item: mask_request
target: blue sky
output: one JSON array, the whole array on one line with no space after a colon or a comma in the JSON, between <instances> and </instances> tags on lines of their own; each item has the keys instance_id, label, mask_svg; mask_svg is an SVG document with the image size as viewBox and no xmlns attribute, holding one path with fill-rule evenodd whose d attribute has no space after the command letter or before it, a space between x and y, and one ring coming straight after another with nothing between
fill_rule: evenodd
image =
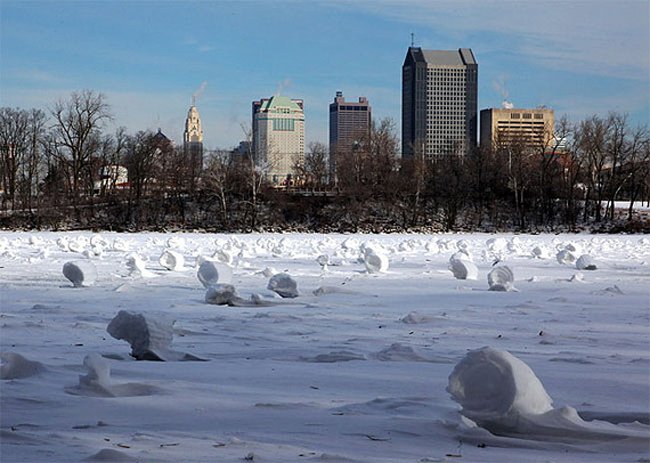
<instances>
[{"instance_id":1,"label":"blue sky","mask_svg":"<svg viewBox=\"0 0 650 463\"><path fill-rule=\"evenodd\" d=\"M0 0L0 106L46 109L75 90L90 89L104 93L115 117L115 125L124 125L130 131L161 128L171 139L181 140L184 121L193 93L198 92L197 105L202 118L205 142L208 148L230 148L243 138L242 124L249 127L251 101L278 93L305 100L306 140L328 142L328 106L338 89L350 100L366 95L372 105L374 118L392 117L399 131L401 112L401 67L413 32L416 46L431 49L472 48L479 65L479 109L499 107L505 96L518 107L547 106L575 120L613 110L628 114L633 125L650 123L650 2L646 0L464 0L198 1L64 1Z\"/></svg>"}]
</instances>

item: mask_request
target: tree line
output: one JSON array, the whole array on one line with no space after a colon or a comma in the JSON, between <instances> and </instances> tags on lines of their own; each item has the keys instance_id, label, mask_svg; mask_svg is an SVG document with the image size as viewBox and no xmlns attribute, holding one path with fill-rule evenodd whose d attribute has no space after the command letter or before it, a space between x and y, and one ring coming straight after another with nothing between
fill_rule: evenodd
<instances>
[{"instance_id":1,"label":"tree line","mask_svg":"<svg viewBox=\"0 0 650 463\"><path fill-rule=\"evenodd\" d=\"M374 122L370 131L360 137L351 149L336 152L336 171L330 174L327 148L321 143L311 143L302 161L294 166L299 181L294 188L272 188L249 152L222 150L207 151L203 164L197 167L184 148L175 146L161 134L146 130L131 134L122 126L110 134L105 128L113 118L104 94L85 90L57 102L46 112L38 109L0 108L0 226L7 228L102 229L125 231L150 230L273 231L285 230L359 232L479 230L484 231L551 231L558 230L649 231L648 219L635 213L635 206L650 201L650 134L647 126L632 126L626 115L614 112L572 123L565 116L555 123L555 138L535 145L513 136L472 150L464 155L449 155L431 159L415 148L412 155L402 158L395 125L389 118ZM626 201L624 214L614 205Z\"/></svg>"}]
</instances>

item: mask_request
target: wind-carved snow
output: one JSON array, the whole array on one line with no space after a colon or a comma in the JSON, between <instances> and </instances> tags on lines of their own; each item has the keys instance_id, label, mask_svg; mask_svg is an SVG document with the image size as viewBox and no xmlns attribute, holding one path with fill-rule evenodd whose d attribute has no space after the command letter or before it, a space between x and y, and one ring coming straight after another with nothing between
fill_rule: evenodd
<instances>
[{"instance_id":1,"label":"wind-carved snow","mask_svg":"<svg viewBox=\"0 0 650 463\"><path fill-rule=\"evenodd\" d=\"M255 234L241 235L182 233L0 232L0 340L2 383L0 397L0 461L97 461L126 458L150 461L251 461L471 461L490 463L517 461L579 462L646 461L648 453L648 414L647 373L650 360L647 344L650 239L631 235L392 234L388 235ZM473 391L480 398L459 406L445 391L450 373L465 354L485 344L500 349L487 366L476 358L461 368L464 394ZM61 273L62 265L85 255L97 267L96 284L72 291ZM288 299L267 288L271 276L289 274L301 296ZM451 257L462 263L471 262L482 277L458 283L449 269ZM390 271L371 275L363 258L370 248L390 259ZM198 270L206 260L224 266L216 278L205 274L206 287L198 278ZM174 272L175 263L160 260L161 256L185 255L185 265ZM578 268L583 255L590 256L598 271ZM489 285L520 290L501 295L487 292ZM558 263L556 254L569 251L575 260ZM167 362L136 362L128 353L140 358L161 359ZM528 371L504 353L509 352L529 365ZM120 341L105 332L110 322L122 326L112 331ZM537 397L551 409L532 407ZM516 281L502 268L507 265L516 275ZM207 362L177 362L192 359L211 359Z\"/></svg>"},{"instance_id":2,"label":"wind-carved snow","mask_svg":"<svg viewBox=\"0 0 650 463\"><path fill-rule=\"evenodd\" d=\"M81 260L76 260L65 263L62 270L63 274L68 280L72 282L74 287L90 286L94 284L97 278L97 270L95 266L91 261Z\"/></svg>"},{"instance_id":3,"label":"wind-carved snow","mask_svg":"<svg viewBox=\"0 0 650 463\"><path fill-rule=\"evenodd\" d=\"M576 268L579 270L597 270L597 265L589 254L582 254L576 261Z\"/></svg>"},{"instance_id":4,"label":"wind-carved snow","mask_svg":"<svg viewBox=\"0 0 650 463\"><path fill-rule=\"evenodd\" d=\"M204 260L200 265L197 271L197 277L206 289L207 288L218 283L223 283L228 284L232 282L233 270L229 265L223 263L210 260Z\"/></svg>"},{"instance_id":5,"label":"wind-carved snow","mask_svg":"<svg viewBox=\"0 0 650 463\"><path fill-rule=\"evenodd\" d=\"M184 257L179 253L173 250L165 249L162 253L159 259L159 264L164 268L171 271L179 271L183 269L184 265Z\"/></svg>"},{"instance_id":6,"label":"wind-carved snow","mask_svg":"<svg viewBox=\"0 0 650 463\"><path fill-rule=\"evenodd\" d=\"M364 244L361 249L366 270L369 273L384 273L388 271L389 265L389 259L383 250L373 246Z\"/></svg>"},{"instance_id":7,"label":"wind-carved snow","mask_svg":"<svg viewBox=\"0 0 650 463\"><path fill-rule=\"evenodd\" d=\"M458 251L451 256L449 260L449 268L456 279L465 280L476 280L478 277L478 268L471 260L470 256L466 252Z\"/></svg>"},{"instance_id":8,"label":"wind-carved snow","mask_svg":"<svg viewBox=\"0 0 650 463\"><path fill-rule=\"evenodd\" d=\"M449 377L447 390L453 399L461 405L461 414L479 426L498 436L516 437L521 439L583 444L588 442L617 441L628 438L637 446L647 444L650 434L650 427L639 423L631 426L622 426L600 421L584 421L573 407L567 406L554 409L552 400L539 379L528 365L508 352L488 347L484 347L470 352L458 363Z\"/></svg>"},{"instance_id":9,"label":"wind-carved snow","mask_svg":"<svg viewBox=\"0 0 650 463\"><path fill-rule=\"evenodd\" d=\"M24 378L36 375L44 371L45 367L39 362L27 359L23 356L17 353L11 352L2 352L0 355L0 379L5 380Z\"/></svg>"},{"instance_id":10,"label":"wind-carved snow","mask_svg":"<svg viewBox=\"0 0 650 463\"><path fill-rule=\"evenodd\" d=\"M487 278L490 291L497 291L504 292L517 291L514 287L514 275L512 270L507 265L500 265L493 268L488 274Z\"/></svg>"},{"instance_id":11,"label":"wind-carved snow","mask_svg":"<svg viewBox=\"0 0 650 463\"><path fill-rule=\"evenodd\" d=\"M114 338L127 341L131 347L131 356L138 360L166 361L171 360L200 360L196 357L172 350L170 346L173 338L173 327L174 321L162 316L156 316L149 314L135 313L122 310L111 320L106 331Z\"/></svg>"},{"instance_id":12,"label":"wind-carved snow","mask_svg":"<svg viewBox=\"0 0 650 463\"><path fill-rule=\"evenodd\" d=\"M80 395L94 397L121 397L144 396L151 395L157 392L157 388L146 384L136 383L114 383L111 378L111 370L107 360L103 358L99 354L93 353L86 356L82 362L87 371L87 375L80 375L78 385L65 388L66 392L73 395Z\"/></svg>"},{"instance_id":13,"label":"wind-carved snow","mask_svg":"<svg viewBox=\"0 0 650 463\"><path fill-rule=\"evenodd\" d=\"M283 298L295 298L299 296L298 288L296 280L288 274L284 273L280 273L271 277L266 288L278 294Z\"/></svg>"}]
</instances>

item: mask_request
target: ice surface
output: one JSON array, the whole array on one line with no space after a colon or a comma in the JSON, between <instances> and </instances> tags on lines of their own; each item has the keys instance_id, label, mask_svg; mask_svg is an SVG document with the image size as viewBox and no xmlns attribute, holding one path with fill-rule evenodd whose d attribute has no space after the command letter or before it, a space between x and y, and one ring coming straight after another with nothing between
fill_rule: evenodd
<instances>
[{"instance_id":1,"label":"ice surface","mask_svg":"<svg viewBox=\"0 0 650 463\"><path fill-rule=\"evenodd\" d=\"M95 266L91 261L81 260L76 260L74 261L66 262L63 267L62 271L64 276L73 283L74 287L91 286L97 280L97 271Z\"/></svg>"},{"instance_id":2,"label":"ice surface","mask_svg":"<svg viewBox=\"0 0 650 463\"><path fill-rule=\"evenodd\" d=\"M648 458L649 382L650 353L648 349L650 254L649 239L635 235L539 234L270 234L31 232L0 232L0 348L3 369L26 364L5 356L12 352L46 367L25 376L2 380L0 396L0 462L108 461L124 457L134 461L241 462L248 455L261 462L344 461L381 463L442 461L592 463L641 462ZM533 411L518 382L522 371L504 354L492 363L504 368L476 374L473 389L485 397L487 384L495 385L496 404L504 405L509 391L512 402L508 412L480 400L467 409L486 416L479 424L458 412L463 408L446 391L450 374L468 353L487 345L523 361L553 402L548 412ZM176 319L157 348L166 362L138 362L128 355L132 347L106 333L106 327L121 309L154 322L135 334L130 341L146 340L152 325ZM234 259L230 283L242 296L225 306L206 304L206 292L187 265L188 256L211 256L224 248ZM486 280L455 280L448 269L450 256L456 253L459 261L472 262L482 276L505 264L515 272L517 292L502 294L487 291ZM61 282L63 264L87 253L100 276L92 286L76 291ZM271 277L281 272L290 275L300 286L301 297L288 300L265 288ZM361 247L379 249L390 258L390 271L375 275L367 272ZM575 263L559 265L554 256L562 250L595 258L598 271L578 270ZM164 271L158 260L166 249L186 257L185 271ZM136 251L141 265L130 274L124 263ZM535 248L552 251L548 260L534 254ZM329 255L326 273L315 259ZM138 278L142 270L157 278ZM200 358L210 362L178 362Z\"/></svg>"}]
</instances>

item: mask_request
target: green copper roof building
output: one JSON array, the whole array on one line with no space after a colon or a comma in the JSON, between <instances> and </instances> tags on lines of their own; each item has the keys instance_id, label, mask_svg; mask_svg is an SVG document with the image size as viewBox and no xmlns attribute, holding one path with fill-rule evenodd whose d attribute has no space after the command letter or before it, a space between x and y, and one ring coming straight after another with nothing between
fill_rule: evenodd
<instances>
[{"instance_id":1,"label":"green copper roof building","mask_svg":"<svg viewBox=\"0 0 650 463\"><path fill-rule=\"evenodd\" d=\"M274 185L280 187L292 186L297 179L295 166L304 161L304 120L303 101L299 99L292 99L284 96L276 95L275 96L252 102L253 155L256 166L262 170L269 181Z\"/></svg>"}]
</instances>

